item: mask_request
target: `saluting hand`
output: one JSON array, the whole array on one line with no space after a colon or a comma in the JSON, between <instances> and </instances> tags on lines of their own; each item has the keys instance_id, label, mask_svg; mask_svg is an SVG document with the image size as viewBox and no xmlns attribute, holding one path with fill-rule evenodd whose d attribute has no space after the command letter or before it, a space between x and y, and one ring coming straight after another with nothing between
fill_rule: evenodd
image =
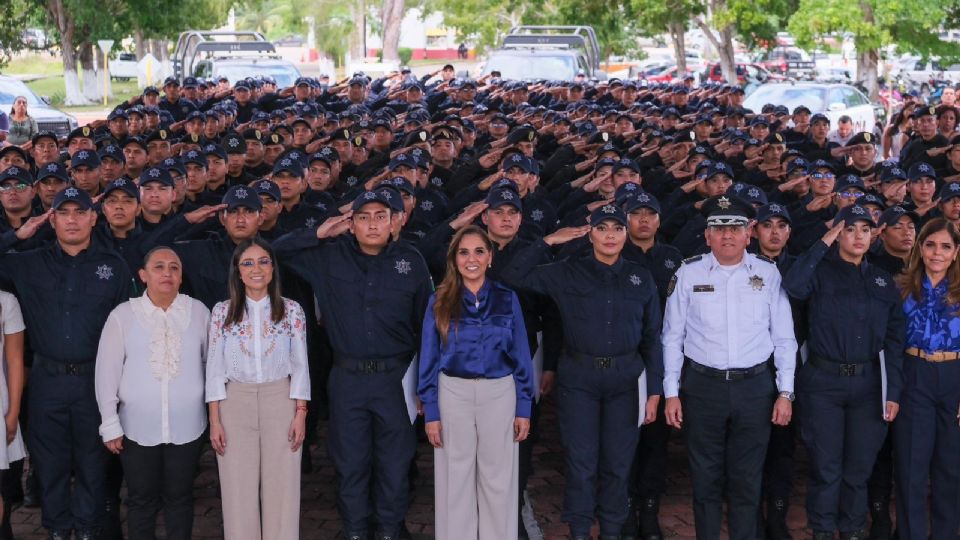
<instances>
[{"instance_id":1,"label":"saluting hand","mask_svg":"<svg viewBox=\"0 0 960 540\"><path fill-rule=\"evenodd\" d=\"M838 221L840 222L835 223L822 238L823 242L828 246L831 246L837 239L841 231L844 229L845 225L843 221Z\"/></svg>"},{"instance_id":2,"label":"saluting hand","mask_svg":"<svg viewBox=\"0 0 960 540\"><path fill-rule=\"evenodd\" d=\"M665 413L665 421L669 426L681 429L683 420L682 405L679 397L666 398Z\"/></svg>"},{"instance_id":3,"label":"saluting hand","mask_svg":"<svg viewBox=\"0 0 960 540\"><path fill-rule=\"evenodd\" d=\"M543 238L544 242L548 245L552 246L565 243L577 238L581 237L589 233L591 227L588 225L577 227L568 227L560 229Z\"/></svg>"},{"instance_id":4,"label":"saluting hand","mask_svg":"<svg viewBox=\"0 0 960 540\"><path fill-rule=\"evenodd\" d=\"M489 205L484 201L479 201L471 204L458 216L448 224L453 230L458 230L474 222L479 215L488 208Z\"/></svg>"},{"instance_id":5,"label":"saluting hand","mask_svg":"<svg viewBox=\"0 0 960 540\"><path fill-rule=\"evenodd\" d=\"M349 211L341 215L329 218L322 223L317 229L317 238L322 239L334 237L339 235L345 232L349 229L350 221L349 221L352 216L352 211Z\"/></svg>"},{"instance_id":6,"label":"saluting hand","mask_svg":"<svg viewBox=\"0 0 960 540\"><path fill-rule=\"evenodd\" d=\"M514 421L515 442L522 442L529 436L530 426L530 419L528 418L516 417Z\"/></svg>"},{"instance_id":7,"label":"saluting hand","mask_svg":"<svg viewBox=\"0 0 960 540\"><path fill-rule=\"evenodd\" d=\"M226 209L227 205L225 204L220 204L216 205L206 205L183 215L189 224L198 224L216 215L221 210Z\"/></svg>"},{"instance_id":8,"label":"saluting hand","mask_svg":"<svg viewBox=\"0 0 960 540\"><path fill-rule=\"evenodd\" d=\"M435 448L443 448L441 435L442 431L441 421L436 421L426 422L425 426L425 430L429 443Z\"/></svg>"},{"instance_id":9,"label":"saluting hand","mask_svg":"<svg viewBox=\"0 0 960 540\"><path fill-rule=\"evenodd\" d=\"M25 240L31 238L49 219L53 212L53 208L38 216L35 216L28 219L15 233L16 237L20 240Z\"/></svg>"}]
</instances>

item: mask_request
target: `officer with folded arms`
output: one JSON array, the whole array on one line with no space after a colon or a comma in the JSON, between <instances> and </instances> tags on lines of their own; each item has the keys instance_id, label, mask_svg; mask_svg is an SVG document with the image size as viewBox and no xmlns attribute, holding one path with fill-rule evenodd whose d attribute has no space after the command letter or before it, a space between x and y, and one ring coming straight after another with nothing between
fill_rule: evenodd
<instances>
[{"instance_id":1,"label":"officer with folded arms","mask_svg":"<svg viewBox=\"0 0 960 540\"><path fill-rule=\"evenodd\" d=\"M757 536L757 518L761 492L762 471L772 424L785 425L791 421L796 344L791 309L776 265L746 252L755 210L750 204L734 196L722 195L706 200L701 209L707 223L705 238L711 253L684 260L669 287L663 328L665 413L668 425L685 429L693 487L694 515L698 539L720 539L724 484L727 490L730 540L754 540Z\"/></svg>"}]
</instances>

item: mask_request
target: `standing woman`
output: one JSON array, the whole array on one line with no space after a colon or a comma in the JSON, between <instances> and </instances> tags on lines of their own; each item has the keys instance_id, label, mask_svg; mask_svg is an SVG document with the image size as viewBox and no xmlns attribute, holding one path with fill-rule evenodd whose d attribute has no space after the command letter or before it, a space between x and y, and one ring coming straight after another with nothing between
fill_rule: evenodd
<instances>
[{"instance_id":1,"label":"standing woman","mask_svg":"<svg viewBox=\"0 0 960 540\"><path fill-rule=\"evenodd\" d=\"M258 237L239 243L232 257L228 281L230 298L215 305L211 317L207 363L206 400L209 406L210 441L217 454L226 540L296 540L299 536L301 446L305 435L306 402L311 398L307 363L305 317L300 305L280 295L279 270L270 245Z\"/></svg>"},{"instance_id":2,"label":"standing woman","mask_svg":"<svg viewBox=\"0 0 960 540\"><path fill-rule=\"evenodd\" d=\"M447 250L445 278L431 297L424 317L418 393L423 404L428 440L435 448L436 537L440 540L495 540L518 537L518 499L519 443L528 437L533 396L532 365L523 316L517 295L504 286L485 277L493 256L493 243L482 229L471 225L457 232Z\"/></svg>"},{"instance_id":3,"label":"standing woman","mask_svg":"<svg viewBox=\"0 0 960 540\"><path fill-rule=\"evenodd\" d=\"M924 540L928 538L953 538L960 527L960 509L957 504L960 493L960 429L957 424L960 416L960 286L960 264L957 259L960 251L960 234L951 223L941 217L927 223L921 231L904 273L898 281L907 322L904 364L904 385L899 416L894 426L894 436L897 482L897 527L901 540ZM929 524L928 519L928 484L932 492Z\"/></svg>"},{"instance_id":4,"label":"standing woman","mask_svg":"<svg viewBox=\"0 0 960 540\"><path fill-rule=\"evenodd\" d=\"M95 374L96 394L102 420L99 430L107 450L120 456L128 489L128 536L133 540L156 538L156 514L163 507L166 538L173 540L190 540L193 521L193 483L207 423L204 399L204 361L210 312L200 301L179 293L182 282L182 264L178 255L169 247L157 247L146 255L139 277L146 285L145 293L118 306L109 315L100 338Z\"/></svg>"},{"instance_id":5,"label":"standing woman","mask_svg":"<svg viewBox=\"0 0 960 540\"><path fill-rule=\"evenodd\" d=\"M594 210L588 226L560 229L518 253L503 275L507 282L552 298L560 310L565 350L558 369L559 393L559 424L565 452L566 482L562 520L567 523L573 540L588 540L595 517L599 519L601 540L618 539L629 512L628 479L639 436L639 397L638 379L647 368L647 395L644 424L654 421L662 390L663 374L662 349L660 338L661 316L659 297L652 275L640 264L624 259L621 254L627 239L627 216L621 208L609 203ZM551 264L537 266L551 247L588 234L593 253Z\"/></svg>"},{"instance_id":6,"label":"standing woman","mask_svg":"<svg viewBox=\"0 0 960 540\"><path fill-rule=\"evenodd\" d=\"M34 135L38 132L38 126L36 120L27 113L27 100L25 96L17 96L12 107L10 117L10 127L7 142L13 145L21 145L31 140Z\"/></svg>"},{"instance_id":7,"label":"standing woman","mask_svg":"<svg viewBox=\"0 0 960 540\"><path fill-rule=\"evenodd\" d=\"M4 366L0 367L0 404L5 426L5 444L0 444L0 479L12 462L24 459L26 455L26 450L19 426L19 415L25 379L24 357L25 337L25 326L19 304L14 295L0 290L0 340L2 346ZM9 522L10 504L6 501L0 501L2 508L0 515L5 523Z\"/></svg>"},{"instance_id":8,"label":"standing woman","mask_svg":"<svg viewBox=\"0 0 960 540\"><path fill-rule=\"evenodd\" d=\"M839 530L841 540L863 539L867 508L867 482L887 432L887 423L893 422L898 413L902 383L902 362L904 317L896 287L890 274L865 260L875 224L868 210L858 204L844 208L838 213L830 230L794 263L784 279L783 287L792 298L808 301L808 359L796 377L800 433L809 451L811 462L807 506L808 521L816 540L834 539L834 531ZM884 403L880 358L881 350L884 354L887 378L886 399Z\"/></svg>"}]
</instances>

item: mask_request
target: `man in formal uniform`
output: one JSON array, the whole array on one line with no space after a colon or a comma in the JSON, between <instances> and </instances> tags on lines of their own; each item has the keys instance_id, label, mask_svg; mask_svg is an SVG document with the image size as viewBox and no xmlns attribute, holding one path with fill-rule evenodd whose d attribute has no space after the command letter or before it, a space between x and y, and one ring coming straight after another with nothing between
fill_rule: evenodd
<instances>
[{"instance_id":1,"label":"man in formal uniform","mask_svg":"<svg viewBox=\"0 0 960 540\"><path fill-rule=\"evenodd\" d=\"M42 490L42 524L53 540L69 539L73 529L77 540L98 539L104 500L104 467L106 454L98 435L100 419L93 389L94 364L101 330L109 313L118 305L129 298L132 291L132 276L121 256L91 240L97 217L89 194L75 187L69 187L55 196L50 221L56 234L56 241L47 247L23 253L9 254L0 258L0 287L17 293L30 334L34 357L29 398L31 424L30 447ZM26 237L35 233L39 223L34 222L4 236L4 250L19 236Z\"/></svg>"},{"instance_id":2,"label":"man in formal uniform","mask_svg":"<svg viewBox=\"0 0 960 540\"><path fill-rule=\"evenodd\" d=\"M755 540L761 489L762 470L772 424L785 425L791 420L796 346L789 300L781 288L781 277L776 265L746 252L754 207L734 196L721 195L707 200L701 210L707 221L706 240L711 253L686 259L670 284L663 330L665 411L668 424L686 432L692 481L695 524L699 539L720 539L724 485L728 494L729 539Z\"/></svg>"}]
</instances>

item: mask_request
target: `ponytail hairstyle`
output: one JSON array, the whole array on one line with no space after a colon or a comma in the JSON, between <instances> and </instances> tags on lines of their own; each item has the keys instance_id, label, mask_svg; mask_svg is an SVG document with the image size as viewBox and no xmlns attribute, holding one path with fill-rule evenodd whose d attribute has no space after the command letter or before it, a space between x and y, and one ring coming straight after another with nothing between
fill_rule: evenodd
<instances>
[{"instance_id":1,"label":"ponytail hairstyle","mask_svg":"<svg viewBox=\"0 0 960 540\"><path fill-rule=\"evenodd\" d=\"M464 237L471 235L479 237L486 246L489 251L493 252L493 243L486 232L479 227L472 225L459 230L453 237L447 251L445 276L435 292L434 313L436 328L440 335L442 343L447 343L449 331L452 322L460 318L462 307L462 296L463 280L458 268L456 258L461 243Z\"/></svg>"}]
</instances>

